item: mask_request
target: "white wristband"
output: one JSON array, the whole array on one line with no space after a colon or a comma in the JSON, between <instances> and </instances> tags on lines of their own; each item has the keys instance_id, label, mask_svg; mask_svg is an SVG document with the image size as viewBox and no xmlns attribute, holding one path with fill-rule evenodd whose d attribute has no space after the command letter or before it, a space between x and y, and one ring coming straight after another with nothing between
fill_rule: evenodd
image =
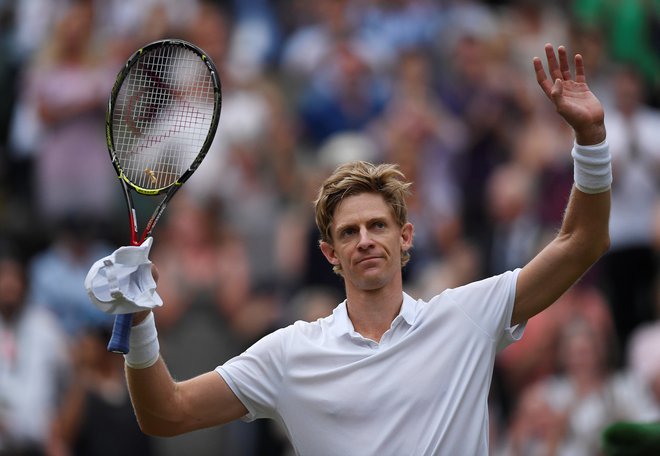
<instances>
[{"instance_id":1,"label":"white wristband","mask_svg":"<svg viewBox=\"0 0 660 456\"><path fill-rule=\"evenodd\" d=\"M612 178L611 157L607 140L599 144L586 146L575 143L572 152L572 156L574 160L574 181L577 188L584 193L595 194L605 192L611 188Z\"/></svg>"},{"instance_id":2,"label":"white wristband","mask_svg":"<svg viewBox=\"0 0 660 456\"><path fill-rule=\"evenodd\" d=\"M126 365L134 369L143 369L152 366L159 359L159 345L153 312L150 312L146 318L136 326L132 327L129 342L129 352L124 356Z\"/></svg>"}]
</instances>

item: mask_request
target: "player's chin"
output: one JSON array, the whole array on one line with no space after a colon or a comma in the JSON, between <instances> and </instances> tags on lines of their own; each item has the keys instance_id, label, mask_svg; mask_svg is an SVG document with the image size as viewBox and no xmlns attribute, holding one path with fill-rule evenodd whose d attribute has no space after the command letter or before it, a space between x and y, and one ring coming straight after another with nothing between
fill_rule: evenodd
<instances>
[{"instance_id":1,"label":"player's chin","mask_svg":"<svg viewBox=\"0 0 660 456\"><path fill-rule=\"evenodd\" d=\"M360 289L364 291L373 291L381 288L388 284L388 277L384 273L373 268L369 270L362 272L355 277L353 281L357 286Z\"/></svg>"}]
</instances>

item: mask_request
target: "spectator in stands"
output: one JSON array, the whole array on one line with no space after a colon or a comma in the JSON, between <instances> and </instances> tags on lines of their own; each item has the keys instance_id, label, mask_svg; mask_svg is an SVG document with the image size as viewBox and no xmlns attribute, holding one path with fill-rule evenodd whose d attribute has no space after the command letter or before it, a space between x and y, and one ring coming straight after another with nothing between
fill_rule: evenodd
<instances>
[{"instance_id":1,"label":"spectator in stands","mask_svg":"<svg viewBox=\"0 0 660 456\"><path fill-rule=\"evenodd\" d=\"M94 42L93 11L90 3L77 3L70 7L49 38L48 43L30 64L26 97L33 102L40 122L43 127L43 135L36 145L34 161L34 176L36 209L42 223L51 223L63 216L75 211L85 211L92 215L110 220L121 207L113 170L109 167L103 131L104 112L116 73L116 67L105 64L102 45Z\"/></svg>"},{"instance_id":2,"label":"spectator in stands","mask_svg":"<svg viewBox=\"0 0 660 456\"><path fill-rule=\"evenodd\" d=\"M624 351L631 332L640 324L652 320L654 316L652 292L653 281L658 271L658 253L654 244L654 217L656 208L660 203L660 130L660 110L648 106L643 80L632 67L623 67L615 74L612 85L615 105L605 120L613 156L613 170L615 182L612 191L612 203L610 227L611 239L611 249L603 259L601 272L602 286L610 302L620 342Z\"/></svg>"},{"instance_id":3,"label":"spectator in stands","mask_svg":"<svg viewBox=\"0 0 660 456\"><path fill-rule=\"evenodd\" d=\"M43 454L47 444L50 426L69 375L69 348L65 337L56 321L48 311L27 301L28 282L23 260L3 243L0 253L0 454L27 456Z\"/></svg>"},{"instance_id":4,"label":"spectator in stands","mask_svg":"<svg viewBox=\"0 0 660 456\"><path fill-rule=\"evenodd\" d=\"M600 447L600 434L607 425L619 420L644 421L660 419L660 409L653 406L647 389L632 376L614 371L608 357L612 352L607 343L612 337L587 319L574 319L561 330L559 351L560 361L560 370L557 375L532 386L522 395L511 425L508 455L539 455L546 454L569 455L585 455L598 454Z\"/></svg>"}]
</instances>

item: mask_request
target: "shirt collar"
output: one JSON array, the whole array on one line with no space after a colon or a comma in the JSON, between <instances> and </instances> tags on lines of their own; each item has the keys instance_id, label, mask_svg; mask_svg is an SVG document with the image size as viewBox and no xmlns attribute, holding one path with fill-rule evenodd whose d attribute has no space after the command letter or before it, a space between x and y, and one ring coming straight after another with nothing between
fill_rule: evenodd
<instances>
[{"instance_id":1,"label":"shirt collar","mask_svg":"<svg viewBox=\"0 0 660 456\"><path fill-rule=\"evenodd\" d=\"M334 309L332 314L333 318L331 324L333 333L337 336L341 336L345 334L351 335L356 334L354 327L348 315L347 308L347 301L345 300ZM404 292L402 298L402 304L399 314L395 318L392 324L393 325L402 318L408 325L413 325L417 312L417 301Z\"/></svg>"}]
</instances>

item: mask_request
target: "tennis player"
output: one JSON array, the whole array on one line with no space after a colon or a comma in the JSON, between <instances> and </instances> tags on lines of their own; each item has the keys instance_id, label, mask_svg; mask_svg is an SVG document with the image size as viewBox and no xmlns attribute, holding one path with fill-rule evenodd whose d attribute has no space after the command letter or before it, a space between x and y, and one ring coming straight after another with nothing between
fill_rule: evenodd
<instances>
[{"instance_id":1,"label":"tennis player","mask_svg":"<svg viewBox=\"0 0 660 456\"><path fill-rule=\"evenodd\" d=\"M538 85L576 134L573 150L575 185L571 192L562 225L555 239L524 267L444 292L426 302L412 298L402 290L402 267L408 260L415 228L407 219L405 199L409 186L396 166L353 162L339 167L324 183L314 203L322 253L345 282L346 298L329 317L311 323L298 321L263 338L246 351L208 373L186 381L174 382L159 354L156 327L151 311L136 313L126 365L127 380L138 421L146 434L171 436L240 419L270 418L281 423L298 455L488 455L488 423L487 400L496 352L521 337L526 321L552 304L593 265L609 246L608 221L610 205L611 168L602 105L587 87L582 56L575 55L573 77L565 47L545 46L549 75L538 58L533 59Z\"/></svg>"}]
</instances>

